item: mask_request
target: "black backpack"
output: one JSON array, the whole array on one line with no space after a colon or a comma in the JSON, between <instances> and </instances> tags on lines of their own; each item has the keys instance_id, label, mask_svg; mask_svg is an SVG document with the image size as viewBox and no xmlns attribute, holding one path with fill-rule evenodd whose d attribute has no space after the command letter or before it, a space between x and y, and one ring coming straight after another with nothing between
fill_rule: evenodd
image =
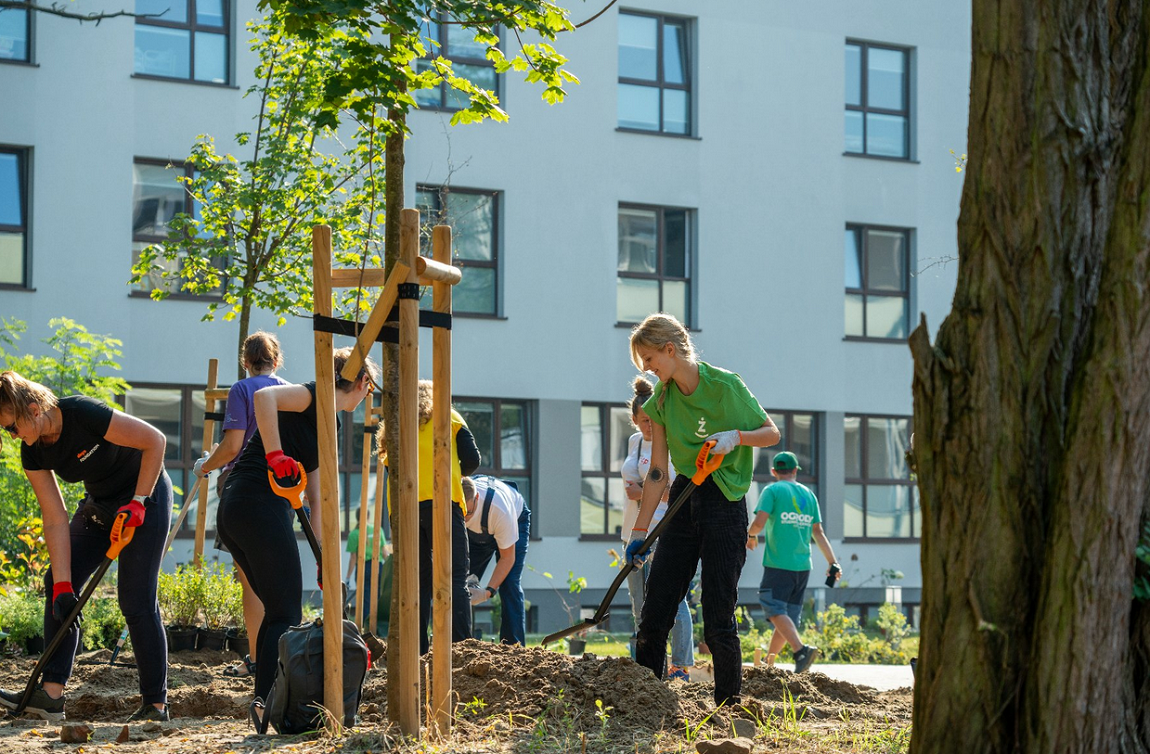
<instances>
[{"instance_id":1,"label":"black backpack","mask_svg":"<svg viewBox=\"0 0 1150 754\"><path fill-rule=\"evenodd\" d=\"M323 727L324 717L321 710L324 693L324 655L322 618L316 621L289 628L279 639L279 660L275 680L267 698L262 733L266 731L269 722L279 734L295 734L317 730ZM343 620L343 642L344 726L353 726L362 695L362 688L368 668L368 649L356 625L351 621Z\"/></svg>"}]
</instances>

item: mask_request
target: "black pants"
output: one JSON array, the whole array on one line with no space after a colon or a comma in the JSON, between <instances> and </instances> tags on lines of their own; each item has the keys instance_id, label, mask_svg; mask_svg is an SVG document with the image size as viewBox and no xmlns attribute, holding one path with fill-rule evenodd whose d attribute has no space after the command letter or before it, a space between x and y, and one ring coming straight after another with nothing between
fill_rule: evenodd
<instances>
[{"instance_id":1,"label":"black pants","mask_svg":"<svg viewBox=\"0 0 1150 754\"><path fill-rule=\"evenodd\" d=\"M257 672L255 682L255 696L265 699L273 684L278 665L279 638L288 628L302 622L302 579L301 562L294 529L294 512L286 500L277 496L268 488L237 480L227 488L218 508L217 527L220 538L248 579L254 592L264 606L265 615L256 639Z\"/></svg>"},{"instance_id":2,"label":"black pants","mask_svg":"<svg viewBox=\"0 0 1150 754\"><path fill-rule=\"evenodd\" d=\"M456 503L451 504L452 563L452 621L451 626L452 642L462 641L471 637L471 608L466 583L469 567L468 537L462 511ZM433 583L432 520L432 502L428 500L420 502L419 518L420 536L420 558L419 577L420 599L420 654L426 654L430 646L428 633L432 610Z\"/></svg>"},{"instance_id":3,"label":"black pants","mask_svg":"<svg viewBox=\"0 0 1150 754\"><path fill-rule=\"evenodd\" d=\"M738 583L745 560L748 519L745 500L729 501L709 477L679 510L661 536L652 561L636 644L636 661L662 678L666 655L666 643L680 603L685 597L701 559L702 608L705 640L713 654L715 680L715 704L737 703L741 689L742 658L735 614L738 598ZM670 499L674 501L690 479L680 475L671 488Z\"/></svg>"},{"instance_id":4,"label":"black pants","mask_svg":"<svg viewBox=\"0 0 1150 754\"><path fill-rule=\"evenodd\" d=\"M121 552L116 563L118 601L127 625L138 667L142 704L167 703L167 645L157 599L157 581L171 515L172 501L171 484L166 472L162 472L150 496L154 503L146 508L144 522L136 528L131 541ZM109 532L95 527L87 528L85 519L77 512L70 524L71 578L77 593L105 558L110 543ZM81 630L73 626L44 670L43 681L64 684L70 676ZM52 614L51 598L54 581L50 567L45 578L47 600L44 624L46 640L50 641L61 625Z\"/></svg>"}]
</instances>

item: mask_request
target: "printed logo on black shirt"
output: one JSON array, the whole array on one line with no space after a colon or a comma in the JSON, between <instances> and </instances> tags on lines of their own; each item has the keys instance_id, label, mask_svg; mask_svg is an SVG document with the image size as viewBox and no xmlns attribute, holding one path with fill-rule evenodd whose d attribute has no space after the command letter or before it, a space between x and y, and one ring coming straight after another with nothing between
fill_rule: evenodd
<instances>
[{"instance_id":1,"label":"printed logo on black shirt","mask_svg":"<svg viewBox=\"0 0 1150 754\"><path fill-rule=\"evenodd\" d=\"M80 462L82 463L87 460L97 451L101 444L98 443L90 449L86 451L82 451L76 455Z\"/></svg>"}]
</instances>

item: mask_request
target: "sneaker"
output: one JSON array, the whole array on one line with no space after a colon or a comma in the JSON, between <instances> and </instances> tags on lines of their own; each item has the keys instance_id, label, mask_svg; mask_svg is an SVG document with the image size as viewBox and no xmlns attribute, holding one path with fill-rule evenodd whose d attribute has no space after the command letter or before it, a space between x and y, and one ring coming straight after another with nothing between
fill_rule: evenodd
<instances>
[{"instance_id":1,"label":"sneaker","mask_svg":"<svg viewBox=\"0 0 1150 754\"><path fill-rule=\"evenodd\" d=\"M153 705L149 703L145 703L127 719L129 723L150 721L165 722L170 720L169 712L166 707L162 710L158 709Z\"/></svg>"},{"instance_id":2,"label":"sneaker","mask_svg":"<svg viewBox=\"0 0 1150 754\"><path fill-rule=\"evenodd\" d=\"M801 649L794 653L795 667L794 672L799 673L807 671L814 661L820 650L816 647L809 645L804 645Z\"/></svg>"},{"instance_id":3,"label":"sneaker","mask_svg":"<svg viewBox=\"0 0 1150 754\"><path fill-rule=\"evenodd\" d=\"M685 668L671 665L667 676L668 680L680 680L686 682L690 680L688 671Z\"/></svg>"},{"instance_id":4,"label":"sneaker","mask_svg":"<svg viewBox=\"0 0 1150 754\"><path fill-rule=\"evenodd\" d=\"M49 696L42 686L38 685L32 693L23 713L37 716L50 722L60 722L65 720L65 707L66 697L53 698ZM16 692L0 690L0 705L10 710L15 710L19 704L23 694L23 690Z\"/></svg>"}]
</instances>

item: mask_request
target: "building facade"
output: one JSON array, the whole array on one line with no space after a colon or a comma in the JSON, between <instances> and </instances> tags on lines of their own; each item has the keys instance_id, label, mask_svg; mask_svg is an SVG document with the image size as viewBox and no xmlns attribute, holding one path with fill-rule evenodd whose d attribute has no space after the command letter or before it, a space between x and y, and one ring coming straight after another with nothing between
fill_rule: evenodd
<instances>
[{"instance_id":1,"label":"building facade","mask_svg":"<svg viewBox=\"0 0 1150 754\"><path fill-rule=\"evenodd\" d=\"M669 311L688 323L704 360L738 372L784 433L781 447L798 453L806 482L815 489L849 588L828 596L865 615L896 585L911 617L919 598L919 502L903 457L910 434L912 361L904 339L924 316L932 334L948 311L957 273L955 228L962 180L951 152L965 153L969 68L969 3L888 2L774 4L655 0L624 3L556 43L581 81L554 107L515 75L496 76L478 51L449 26L428 26L458 70L495 89L511 121L451 128L452 92L421 92L422 109L411 114L405 182L409 206L443 214L454 225L465 282L456 292L453 387L483 453L483 470L516 480L534 511L526 577L532 631L552 631L597 604L615 573L609 549L621 550L621 462L631 428L623 405L630 396L629 327L653 310ZM125 408L153 421L169 435L168 471L182 488L199 449L207 359L220 358L223 384L232 379L236 324L202 321L206 301L178 296L157 303L127 283L134 252L162 237L171 213L192 210L167 164L182 164L198 134L212 134L223 149L240 151L232 136L252 129L253 101L243 97L256 63L244 24L256 14L255 2L189 2L160 19L117 19L95 26L17 11L0 11L0 313L29 323L24 347L36 350L52 317L65 316L123 341L123 374L133 386ZM285 379L313 378L311 324L294 318L277 330L273 317L257 312L253 325L277 331L286 351ZM361 434L345 422L341 462L345 510L358 508ZM754 606L761 567L756 551L743 571L741 601ZM759 455L749 507L769 478L770 450ZM613 629L631 630L624 591ZM181 538L168 563L187 561L191 541ZM82 1L83 10L119 10L114 0ZM588 579L579 596L567 594L568 573ZM142 14L168 2L137 0ZM430 377L430 348L424 348L420 370ZM573 21L599 10L578 6ZM811 585L822 584L819 555Z\"/></svg>"}]
</instances>

